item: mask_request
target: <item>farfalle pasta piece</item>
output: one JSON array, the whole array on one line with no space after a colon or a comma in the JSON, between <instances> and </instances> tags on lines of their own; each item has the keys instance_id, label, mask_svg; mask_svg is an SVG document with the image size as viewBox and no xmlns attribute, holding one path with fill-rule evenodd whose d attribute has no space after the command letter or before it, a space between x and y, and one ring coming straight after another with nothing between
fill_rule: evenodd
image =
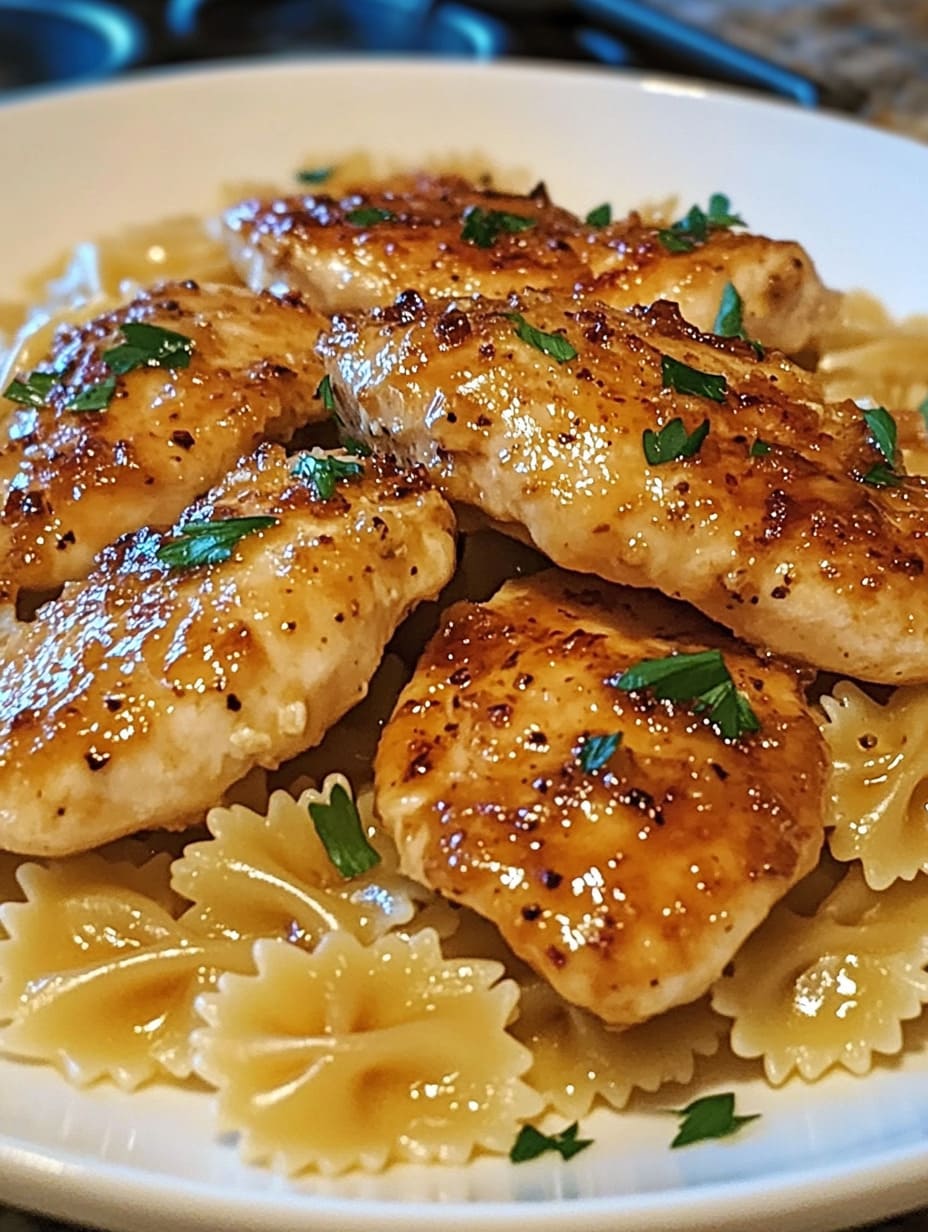
<instances>
[{"instance_id":1,"label":"farfalle pasta piece","mask_svg":"<svg viewBox=\"0 0 928 1232\"><path fill-rule=\"evenodd\" d=\"M842 681L820 701L828 721L822 725L832 762L827 823L831 828L830 850L841 861L861 860L867 883L879 891L900 878L911 880L920 872L928 872L928 686L899 687L885 705L876 702L853 683Z\"/></svg>"},{"instance_id":2,"label":"farfalle pasta piece","mask_svg":"<svg viewBox=\"0 0 928 1232\"><path fill-rule=\"evenodd\" d=\"M297 800L284 791L274 791L263 817L242 806L211 809L206 823L213 838L189 845L171 872L173 888L194 904L181 918L198 931L230 937L277 937L312 948L327 932L345 929L366 943L411 920L415 909L409 892L410 883L397 872L395 848L372 824L371 791L360 794L358 805L369 840L381 855L381 863L360 877L345 879L330 860L310 818L309 804L326 801L336 784L352 792L344 776L330 774L321 791L306 789Z\"/></svg>"},{"instance_id":3,"label":"farfalle pasta piece","mask_svg":"<svg viewBox=\"0 0 928 1232\"><path fill-rule=\"evenodd\" d=\"M871 1069L873 1054L898 1054L903 1044L901 1022L917 1017L928 999L928 878L921 874L914 882L899 881L879 894L870 889L854 867L812 916L800 916L780 904L735 956L732 975L723 976L712 989L712 1008L732 1019L731 1046L737 1056L762 1059L768 1081L779 1086L794 1070L810 1082L837 1065L859 1075Z\"/></svg>"},{"instance_id":4,"label":"farfalle pasta piece","mask_svg":"<svg viewBox=\"0 0 928 1232\"><path fill-rule=\"evenodd\" d=\"M198 1005L208 1025L194 1034L196 1073L218 1089L220 1129L239 1132L246 1160L266 1162L290 1174L312 1167L333 1175L354 1166L376 1171L392 1160L464 1162L478 1146L491 1151L509 1150L520 1121L539 1112L542 1100L520 1078L532 1063L529 1052L504 1031L519 992L511 981L498 982L502 971L499 963L443 959L436 934L429 929L409 938L386 936L367 948L345 932L327 935L313 952L260 940L254 947L258 975L222 977L218 992L201 997Z\"/></svg>"},{"instance_id":5,"label":"farfalle pasta piece","mask_svg":"<svg viewBox=\"0 0 928 1232\"><path fill-rule=\"evenodd\" d=\"M108 861L97 855L85 855L45 867L31 862L21 865L18 876L26 901L6 904L0 913L9 936L0 943L0 1017L11 1019L0 1032L0 1050L10 1055L53 1063L72 1081L83 1086L107 1075L121 1088L131 1090L160 1072L183 1078L191 1072L189 1035L197 1021L193 1005L196 995L212 986L223 970L252 970L250 947L245 943L197 937L178 923L164 906L145 891L167 886L167 854L141 867Z\"/></svg>"},{"instance_id":6,"label":"farfalle pasta piece","mask_svg":"<svg viewBox=\"0 0 928 1232\"><path fill-rule=\"evenodd\" d=\"M544 1098L547 1105L572 1121L587 1114L598 1096L617 1110L624 1108L635 1089L652 1093L668 1082L687 1083L693 1079L697 1056L714 1056L727 1030L726 1020L714 1012L705 999L669 1011L624 1031L611 1031L593 1015L565 1001L544 981L537 979L521 987L520 1015L509 1030L531 1050L535 1061L526 1079Z\"/></svg>"}]
</instances>

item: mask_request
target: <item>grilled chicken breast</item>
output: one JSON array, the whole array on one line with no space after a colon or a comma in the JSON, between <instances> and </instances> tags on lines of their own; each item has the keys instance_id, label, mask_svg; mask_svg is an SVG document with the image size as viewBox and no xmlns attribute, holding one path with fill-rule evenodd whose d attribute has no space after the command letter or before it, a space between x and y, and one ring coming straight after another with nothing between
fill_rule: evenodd
<instances>
[{"instance_id":1,"label":"grilled chicken breast","mask_svg":"<svg viewBox=\"0 0 928 1232\"><path fill-rule=\"evenodd\" d=\"M375 765L376 806L382 821L398 842L404 872L492 920L515 953L529 963L565 997L613 1024L627 1026L702 995L777 900L815 864L823 837L822 808L826 760L821 736L804 700L798 672L766 663L692 611L647 592L622 590L580 576L551 571L507 584L486 604L459 603L447 611L382 734ZM735 684L746 694L761 730L730 741L684 703L658 702L646 692L625 693L609 680L642 660L719 648ZM612 754L585 763L590 738L621 733Z\"/></svg>"},{"instance_id":2,"label":"grilled chicken breast","mask_svg":"<svg viewBox=\"0 0 928 1232\"><path fill-rule=\"evenodd\" d=\"M64 855L146 827L180 827L198 817L255 764L270 767L319 741L329 726L365 695L369 681L397 624L420 600L433 597L454 571L453 517L445 501L419 478L368 463L364 474L341 480L328 500L299 471L307 455L287 458L280 446L263 446L182 517L173 531L141 529L103 550L87 580L66 586L60 601L44 606L0 671L0 847L31 855ZM190 567L189 550L205 550L210 541L192 527L214 522L229 558ZM275 519L240 538L228 519ZM187 552L188 568L158 556L172 542L168 555Z\"/></svg>"},{"instance_id":3,"label":"grilled chicken breast","mask_svg":"<svg viewBox=\"0 0 928 1232\"><path fill-rule=\"evenodd\" d=\"M744 323L753 338L793 353L815 346L821 324L834 310L836 297L824 288L811 260L800 245L716 228L688 251L669 251L662 239L668 233L634 215L605 227L594 227L551 203L542 184L527 196L483 190L458 177L421 175L333 198L325 194L245 201L225 215L225 234L231 257L242 278L255 290L298 290L320 309L332 312L384 305L410 287L427 297L503 295L526 288L570 290L623 308L664 298L678 302L684 317L706 330L714 324L726 282L733 282L744 300Z\"/></svg>"},{"instance_id":4,"label":"grilled chicken breast","mask_svg":"<svg viewBox=\"0 0 928 1232\"><path fill-rule=\"evenodd\" d=\"M131 304L83 326L63 328L39 373L56 375L52 387L38 386L42 404L10 406L5 440L0 449L0 581L9 593L21 588L48 589L86 574L97 552L120 534L152 522L169 523L264 438L287 440L298 425L327 414L315 394L322 373L312 348L326 319L294 298L281 300L229 286L202 287L187 281L140 294ZM131 363L121 326L155 326L190 341L162 367L143 361L125 373L114 374L102 356L117 349ZM101 390L100 409L75 410L73 400ZM115 382L107 405L105 382Z\"/></svg>"},{"instance_id":5,"label":"grilled chicken breast","mask_svg":"<svg viewBox=\"0 0 928 1232\"><path fill-rule=\"evenodd\" d=\"M429 305L410 293L386 310L339 319L321 343L343 418L380 448L421 463L448 498L477 508L501 526L515 527L559 565L687 600L745 639L814 666L891 684L928 680L928 481L891 469L855 404L826 405L816 380L774 353L760 361L749 344L700 335L666 303L624 314L601 306L579 307L567 297L533 295L506 304L479 302ZM662 437L663 459L653 452L660 431L679 432L675 450Z\"/></svg>"}]
</instances>

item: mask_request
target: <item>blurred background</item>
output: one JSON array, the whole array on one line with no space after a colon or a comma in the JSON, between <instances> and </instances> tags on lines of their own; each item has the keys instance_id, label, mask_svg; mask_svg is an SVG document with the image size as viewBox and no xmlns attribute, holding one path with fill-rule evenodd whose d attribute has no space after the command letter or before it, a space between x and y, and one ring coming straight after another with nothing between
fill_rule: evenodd
<instances>
[{"instance_id":1,"label":"blurred background","mask_svg":"<svg viewBox=\"0 0 928 1232\"><path fill-rule=\"evenodd\" d=\"M53 82L106 77L148 66L257 55L366 53L451 55L483 59L514 57L658 69L751 86L807 105L836 107L928 141L928 0L819 0L815 4L783 0L660 0L647 4L618 0L233 0L0 0L0 96Z\"/></svg>"}]
</instances>

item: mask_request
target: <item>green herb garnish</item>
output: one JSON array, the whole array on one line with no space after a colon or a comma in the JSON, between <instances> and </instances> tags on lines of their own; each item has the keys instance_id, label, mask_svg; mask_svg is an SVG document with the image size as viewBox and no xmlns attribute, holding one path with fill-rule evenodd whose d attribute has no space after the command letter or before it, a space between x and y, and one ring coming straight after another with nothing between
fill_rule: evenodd
<instances>
[{"instance_id":1,"label":"green herb garnish","mask_svg":"<svg viewBox=\"0 0 928 1232\"><path fill-rule=\"evenodd\" d=\"M297 182L305 184L317 185L325 182L330 178L334 171L334 166L299 169L295 174Z\"/></svg>"},{"instance_id":2,"label":"green herb garnish","mask_svg":"<svg viewBox=\"0 0 928 1232\"><path fill-rule=\"evenodd\" d=\"M890 466L895 466L897 447L897 426L893 417L884 407L863 410L863 416L870 431L872 442Z\"/></svg>"},{"instance_id":3,"label":"green herb garnish","mask_svg":"<svg viewBox=\"0 0 928 1232\"><path fill-rule=\"evenodd\" d=\"M682 1118L682 1122L675 1137L671 1143L671 1148L677 1148L708 1139L718 1139L731 1136L748 1123L759 1118L759 1114L742 1116L734 1114L735 1094L728 1092L700 1098L682 1109L673 1110L673 1114Z\"/></svg>"},{"instance_id":4,"label":"green herb garnish","mask_svg":"<svg viewBox=\"0 0 928 1232\"><path fill-rule=\"evenodd\" d=\"M191 337L148 323L130 322L118 327L127 341L103 353L103 361L112 372L121 375L143 366L180 369L188 367L195 343Z\"/></svg>"},{"instance_id":5,"label":"green herb garnish","mask_svg":"<svg viewBox=\"0 0 928 1232\"><path fill-rule=\"evenodd\" d=\"M887 463L878 463L871 468L860 478L863 483L880 488L901 486L904 478Z\"/></svg>"},{"instance_id":6,"label":"green herb garnish","mask_svg":"<svg viewBox=\"0 0 928 1232\"><path fill-rule=\"evenodd\" d=\"M730 200L725 194L714 193L710 197L707 211L694 204L683 218L672 224L671 228L665 228L658 231L658 239L669 252L688 252L707 240L711 231L746 225L741 217L731 212Z\"/></svg>"},{"instance_id":7,"label":"green herb garnish","mask_svg":"<svg viewBox=\"0 0 928 1232\"><path fill-rule=\"evenodd\" d=\"M232 518L210 522L193 522L185 524L176 538L161 545L156 554L158 559L174 568L189 568L220 563L230 558L234 549L242 538L258 531L278 524L278 518L271 516Z\"/></svg>"},{"instance_id":8,"label":"green herb garnish","mask_svg":"<svg viewBox=\"0 0 928 1232\"><path fill-rule=\"evenodd\" d=\"M346 880L362 875L381 862L381 856L370 844L365 833L357 807L351 796L339 782L332 787L327 802L314 802L309 804L308 809L315 830L322 843L331 862Z\"/></svg>"},{"instance_id":9,"label":"green herb garnish","mask_svg":"<svg viewBox=\"0 0 928 1232\"><path fill-rule=\"evenodd\" d=\"M749 337L743 325L743 300L733 283L727 282L723 291L712 331L719 336L741 339L750 345L759 359L764 359L764 350L761 344Z\"/></svg>"},{"instance_id":10,"label":"green herb garnish","mask_svg":"<svg viewBox=\"0 0 928 1232\"><path fill-rule=\"evenodd\" d=\"M584 740L579 759L582 769L588 773L592 773L600 769L607 763L621 743L623 737L621 732L587 736Z\"/></svg>"},{"instance_id":11,"label":"green herb garnish","mask_svg":"<svg viewBox=\"0 0 928 1232\"><path fill-rule=\"evenodd\" d=\"M338 481L355 478L363 473L363 463L331 455L319 455L312 453L304 453L297 460L291 471L294 476L308 481L318 499L329 500L334 494Z\"/></svg>"},{"instance_id":12,"label":"green herb garnish","mask_svg":"<svg viewBox=\"0 0 928 1232\"><path fill-rule=\"evenodd\" d=\"M391 210L373 206L361 206L347 212L345 216L346 220L353 225L361 227L371 226L384 221L392 221L397 216Z\"/></svg>"},{"instance_id":13,"label":"green herb garnish","mask_svg":"<svg viewBox=\"0 0 928 1232\"><path fill-rule=\"evenodd\" d=\"M760 724L746 697L736 686L719 649L693 653L681 653L658 659L646 659L623 672L608 679L606 683L628 692L648 690L659 700L689 702L696 713L705 713L725 739L738 739L743 733L760 731Z\"/></svg>"},{"instance_id":14,"label":"green herb garnish","mask_svg":"<svg viewBox=\"0 0 928 1232\"><path fill-rule=\"evenodd\" d=\"M66 409L77 413L98 412L107 409L114 395L116 387L116 376L110 376L102 381L84 388L73 397L66 405Z\"/></svg>"},{"instance_id":15,"label":"green herb garnish","mask_svg":"<svg viewBox=\"0 0 928 1232\"><path fill-rule=\"evenodd\" d=\"M648 429L643 432L642 442L644 454L649 465L660 465L668 462L692 457L698 452L710 429L709 419L704 420L691 434L687 434L682 418L674 418L658 432Z\"/></svg>"},{"instance_id":16,"label":"green herb garnish","mask_svg":"<svg viewBox=\"0 0 928 1232\"><path fill-rule=\"evenodd\" d=\"M14 379L4 392L4 397L19 404L32 406L37 408L45 405L48 394L59 378L54 374L35 371L20 379Z\"/></svg>"},{"instance_id":17,"label":"green herb garnish","mask_svg":"<svg viewBox=\"0 0 928 1232\"><path fill-rule=\"evenodd\" d=\"M916 407L917 411L922 417L925 428L928 429L928 396Z\"/></svg>"},{"instance_id":18,"label":"green herb garnish","mask_svg":"<svg viewBox=\"0 0 928 1232\"><path fill-rule=\"evenodd\" d=\"M461 239L482 248L492 248L501 233L515 234L536 227L536 220L520 215L501 211L487 210L475 205L465 213Z\"/></svg>"},{"instance_id":19,"label":"green herb garnish","mask_svg":"<svg viewBox=\"0 0 928 1232\"><path fill-rule=\"evenodd\" d=\"M531 1125L523 1125L509 1155L511 1162L520 1163L534 1159L547 1152L557 1152L565 1162L592 1144L593 1140L582 1140L577 1138L579 1123L575 1122L564 1130L552 1136L546 1135Z\"/></svg>"},{"instance_id":20,"label":"green herb garnish","mask_svg":"<svg viewBox=\"0 0 928 1232\"><path fill-rule=\"evenodd\" d=\"M523 341L553 358L560 364L576 358L578 352L563 335L541 331L527 322L521 313L505 313L506 318L514 324L517 336Z\"/></svg>"},{"instance_id":21,"label":"green herb garnish","mask_svg":"<svg viewBox=\"0 0 928 1232\"><path fill-rule=\"evenodd\" d=\"M323 407L330 414L336 412L336 405L330 377L327 374L323 376L316 390L315 396L321 399Z\"/></svg>"},{"instance_id":22,"label":"green herb garnish","mask_svg":"<svg viewBox=\"0 0 928 1232\"><path fill-rule=\"evenodd\" d=\"M666 355L661 355L661 372L663 385L680 393L705 397L718 402L723 402L727 391L727 381L723 375L703 373Z\"/></svg>"},{"instance_id":23,"label":"green herb garnish","mask_svg":"<svg viewBox=\"0 0 928 1232\"><path fill-rule=\"evenodd\" d=\"M346 452L355 456L362 457L370 457L372 454L372 448L365 442L353 437L348 436L343 438L342 442L342 446Z\"/></svg>"},{"instance_id":24,"label":"green herb garnish","mask_svg":"<svg viewBox=\"0 0 928 1232\"><path fill-rule=\"evenodd\" d=\"M767 442L760 438L756 438L751 446L750 451L750 456L755 457L764 456L770 453L771 449L771 445Z\"/></svg>"},{"instance_id":25,"label":"green herb garnish","mask_svg":"<svg viewBox=\"0 0 928 1232\"><path fill-rule=\"evenodd\" d=\"M587 225L598 227L602 227L608 225L612 220L612 209L610 203L602 203L602 204L590 210L586 216L585 221Z\"/></svg>"}]
</instances>

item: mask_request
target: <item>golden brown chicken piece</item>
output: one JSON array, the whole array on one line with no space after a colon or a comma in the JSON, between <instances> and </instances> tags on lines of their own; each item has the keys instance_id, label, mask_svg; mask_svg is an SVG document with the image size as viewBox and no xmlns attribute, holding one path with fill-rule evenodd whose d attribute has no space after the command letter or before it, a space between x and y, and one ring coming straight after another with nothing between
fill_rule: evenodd
<instances>
[{"instance_id":1,"label":"golden brown chicken piece","mask_svg":"<svg viewBox=\"0 0 928 1232\"><path fill-rule=\"evenodd\" d=\"M43 405L12 405L0 458L0 580L13 593L19 588L46 589L85 575L98 551L124 532L152 522L168 523L264 438L287 440L299 424L327 415L315 394L322 372L312 348L326 319L294 298L282 301L232 286L201 287L188 281L141 293L131 304L82 326L59 330L51 355L29 379ZM121 327L154 326L182 338L159 367L128 351L131 345ZM125 372L114 372L102 357L119 349L118 368L139 359L139 365ZM100 409L79 410L71 404L80 397ZM146 333L145 346L157 349L161 335Z\"/></svg>"},{"instance_id":2,"label":"golden brown chicken piece","mask_svg":"<svg viewBox=\"0 0 928 1232\"><path fill-rule=\"evenodd\" d=\"M225 789L255 765L271 767L320 740L327 729L364 695L397 623L421 600L433 597L454 571L453 517L445 501L419 478L368 462L362 474L339 478L329 499L301 468L329 468L328 454L308 463L306 453L287 458L280 446L263 446L201 501L186 511L173 532L142 528L104 550L88 580L66 586L60 601L46 606L21 637L0 674L0 847L31 854L58 855L89 848L142 828L183 826L219 800ZM191 564L191 554L224 547L230 555L212 564ZM229 521L256 518L259 525Z\"/></svg>"},{"instance_id":3,"label":"golden brown chicken piece","mask_svg":"<svg viewBox=\"0 0 928 1232\"><path fill-rule=\"evenodd\" d=\"M892 684L928 680L928 480L905 477L886 462L855 404L825 405L816 380L776 354L759 361L748 344L702 336L665 303L632 314L575 305L567 297L531 296L508 303L426 304L408 293L394 307L354 318L340 318L321 343L343 416L380 448L423 464L444 494L522 532L557 564L687 600L749 641L818 667Z\"/></svg>"},{"instance_id":4,"label":"golden brown chicken piece","mask_svg":"<svg viewBox=\"0 0 928 1232\"><path fill-rule=\"evenodd\" d=\"M325 194L245 201L225 215L225 235L232 259L242 278L255 290L297 290L321 309L332 312L384 305L410 287L427 297L500 296L527 288L569 290L623 307L665 298L679 303L683 315L705 330L713 326L726 282L732 281L744 299L744 322L750 336L793 353L815 345L820 326L832 310L836 297L824 288L810 258L799 245L716 228L689 251L670 251L660 239L667 231L645 223L636 215L604 227L594 227L551 203L542 184L527 196L486 191L458 177L422 175L334 198Z\"/></svg>"},{"instance_id":5,"label":"golden brown chicken piece","mask_svg":"<svg viewBox=\"0 0 928 1232\"><path fill-rule=\"evenodd\" d=\"M694 612L649 593L623 590L576 575L552 571L507 584L486 604L459 603L447 611L383 733L374 770L378 814L397 840L404 872L492 920L512 949L568 999L616 1025L630 1025L701 996L777 900L815 864L823 837L822 807L826 762L822 738L804 700L798 672L766 663ZM642 660L720 649L735 685L745 693L761 730L728 740L688 705L618 688L609 681ZM611 752L595 741L619 733L620 740Z\"/></svg>"}]
</instances>

